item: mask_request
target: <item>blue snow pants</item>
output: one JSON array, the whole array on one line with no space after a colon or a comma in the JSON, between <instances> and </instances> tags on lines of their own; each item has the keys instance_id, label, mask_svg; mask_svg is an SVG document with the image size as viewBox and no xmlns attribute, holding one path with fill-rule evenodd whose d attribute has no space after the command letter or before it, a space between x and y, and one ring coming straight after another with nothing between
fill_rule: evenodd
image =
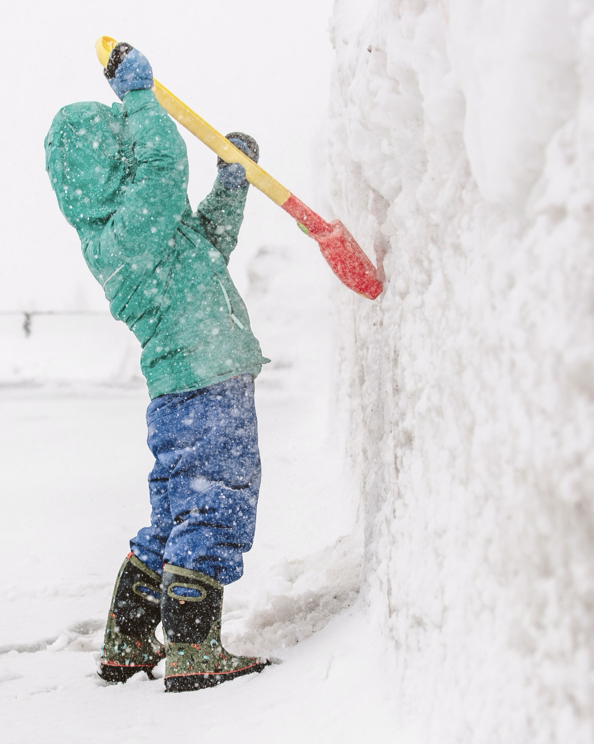
<instances>
[{"instance_id":1,"label":"blue snow pants","mask_svg":"<svg viewBox=\"0 0 594 744\"><path fill-rule=\"evenodd\" d=\"M152 510L150 527L143 528L129 543L134 554L154 571L161 574L163 562L204 573L226 585L240 578L243 572L243 554L252 546L261 473L252 375L245 374L195 391L161 395L152 401L147 410L148 444L155 458L155 465L149 476L149 488Z\"/></svg>"}]
</instances>

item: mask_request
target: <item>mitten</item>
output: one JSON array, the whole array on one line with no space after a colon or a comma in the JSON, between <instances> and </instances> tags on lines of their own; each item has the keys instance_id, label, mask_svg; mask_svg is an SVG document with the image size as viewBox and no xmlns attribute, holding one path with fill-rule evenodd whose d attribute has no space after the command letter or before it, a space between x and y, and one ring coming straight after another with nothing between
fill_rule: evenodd
<instances>
[{"instance_id":1,"label":"mitten","mask_svg":"<svg viewBox=\"0 0 594 744\"><path fill-rule=\"evenodd\" d=\"M225 188L231 190L235 190L243 188L247 186L248 182L245 176L245 169L240 163L233 163L229 164L219 157L217 161L219 183ZM259 155L259 148L255 139L248 135L240 132L234 132L226 135L226 138L254 161L258 163Z\"/></svg>"},{"instance_id":2,"label":"mitten","mask_svg":"<svg viewBox=\"0 0 594 744\"><path fill-rule=\"evenodd\" d=\"M110 85L121 101L126 93L133 90L148 89L153 88L153 77L151 65L143 54L124 41L116 45L111 53L104 73Z\"/></svg>"}]
</instances>

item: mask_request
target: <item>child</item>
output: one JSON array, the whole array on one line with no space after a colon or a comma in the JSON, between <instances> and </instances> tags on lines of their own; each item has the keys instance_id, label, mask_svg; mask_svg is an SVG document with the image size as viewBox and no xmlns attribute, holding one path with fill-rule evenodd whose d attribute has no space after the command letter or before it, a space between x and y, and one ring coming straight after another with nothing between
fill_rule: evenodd
<instances>
[{"instance_id":1,"label":"child","mask_svg":"<svg viewBox=\"0 0 594 744\"><path fill-rule=\"evenodd\" d=\"M252 548L260 474L253 381L266 361L251 330L247 311L226 269L236 243L248 190L244 167L218 160L218 175L213 189L194 214L187 199L188 165L185 145L175 126L152 93L152 70L144 55L123 42L112 51L105 74L123 104L78 103L62 108L55 118L45 142L47 169L62 212L78 233L87 265L104 290L113 316L127 324L142 345L141 365L152 401L147 409L148 443L156 461L149 478L152 523L131 539L131 550L118 574L106 628L99 675L108 682L124 682L137 671L150 672L161 659L166 657L165 688L170 693L206 687L265 668L267 660L230 655L221 646L220 632L223 586L239 579L243 571L242 553ZM258 145L250 136L233 132L227 138L254 160L258 160ZM159 644L153 632L162 620L166 645Z\"/></svg>"}]
</instances>

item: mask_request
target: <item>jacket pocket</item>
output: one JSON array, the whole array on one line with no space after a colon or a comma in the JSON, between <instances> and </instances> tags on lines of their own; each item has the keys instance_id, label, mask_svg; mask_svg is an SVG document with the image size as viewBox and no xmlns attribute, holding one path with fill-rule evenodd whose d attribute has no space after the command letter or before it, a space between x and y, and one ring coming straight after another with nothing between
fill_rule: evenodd
<instances>
[{"instance_id":1,"label":"jacket pocket","mask_svg":"<svg viewBox=\"0 0 594 744\"><path fill-rule=\"evenodd\" d=\"M238 319L234 313L228 293L219 277L215 274L215 278L219 284L223 293L227 306L230 318L233 325L237 325L241 330L245 330L244 324Z\"/></svg>"}]
</instances>

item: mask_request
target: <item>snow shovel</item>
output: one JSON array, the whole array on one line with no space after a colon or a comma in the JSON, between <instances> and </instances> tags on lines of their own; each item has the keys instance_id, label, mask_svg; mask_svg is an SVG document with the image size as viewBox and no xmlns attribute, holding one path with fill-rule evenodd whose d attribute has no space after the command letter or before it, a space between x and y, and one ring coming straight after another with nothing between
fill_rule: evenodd
<instances>
[{"instance_id":1,"label":"snow shovel","mask_svg":"<svg viewBox=\"0 0 594 744\"><path fill-rule=\"evenodd\" d=\"M304 232L317 241L324 257L338 278L348 287L357 293L370 299L376 299L383 289L374 266L339 219L328 223L295 196L155 79L153 91L161 106L177 121L205 144L227 163L239 163L244 166L247 180L293 217ZM96 52L101 65L106 68L112 50L118 42L107 36L101 36L96 43Z\"/></svg>"}]
</instances>

